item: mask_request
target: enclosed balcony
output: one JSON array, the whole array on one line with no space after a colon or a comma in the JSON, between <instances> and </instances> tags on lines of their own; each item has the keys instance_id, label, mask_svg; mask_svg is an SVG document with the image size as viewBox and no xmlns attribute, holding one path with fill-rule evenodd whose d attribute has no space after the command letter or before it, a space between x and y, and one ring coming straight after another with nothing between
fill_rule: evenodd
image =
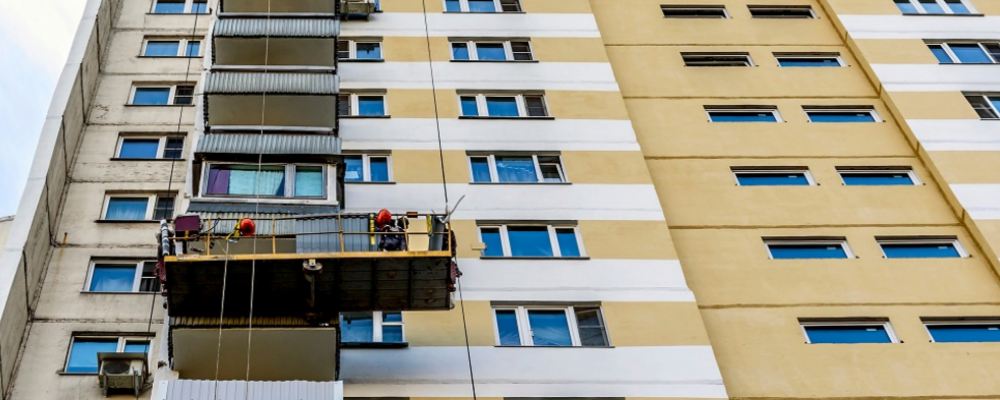
<instances>
[{"instance_id":1,"label":"enclosed balcony","mask_svg":"<svg viewBox=\"0 0 1000 400\"><path fill-rule=\"evenodd\" d=\"M283 0L279 1L269 0L222 0L220 6L221 13L289 13L312 14L335 14L337 7L337 0Z\"/></svg>"},{"instance_id":2,"label":"enclosed balcony","mask_svg":"<svg viewBox=\"0 0 1000 400\"><path fill-rule=\"evenodd\" d=\"M341 154L341 139L335 135L318 133L291 133L258 132L254 133L214 133L206 134L199 138L195 153L199 157L221 159L228 155L257 155L276 156L281 155L296 156L299 161L304 158L325 158L322 156L333 156Z\"/></svg>"},{"instance_id":3,"label":"enclosed balcony","mask_svg":"<svg viewBox=\"0 0 1000 400\"><path fill-rule=\"evenodd\" d=\"M216 20L213 32L213 70L235 70L247 68L257 68L266 65L273 70L333 70L336 65L336 56L337 36L339 32L339 21L332 18L321 19L291 18L221 18Z\"/></svg>"},{"instance_id":4,"label":"enclosed balcony","mask_svg":"<svg viewBox=\"0 0 1000 400\"><path fill-rule=\"evenodd\" d=\"M158 396L154 400L343 400L343 382L317 382L295 381L284 382L234 381L182 380L169 380L161 384Z\"/></svg>"},{"instance_id":5,"label":"enclosed balcony","mask_svg":"<svg viewBox=\"0 0 1000 400\"><path fill-rule=\"evenodd\" d=\"M223 72L210 72L204 84L206 130L233 128L251 128L266 126L290 130L302 129L311 130L335 130L336 124L339 80L337 75L329 73Z\"/></svg>"}]
</instances>

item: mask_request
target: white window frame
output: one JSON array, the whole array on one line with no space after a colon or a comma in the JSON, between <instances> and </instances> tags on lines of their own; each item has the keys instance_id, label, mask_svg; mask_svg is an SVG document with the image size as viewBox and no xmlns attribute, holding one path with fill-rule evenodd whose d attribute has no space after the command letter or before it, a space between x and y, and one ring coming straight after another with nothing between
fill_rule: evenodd
<instances>
[{"instance_id":1,"label":"white window frame","mask_svg":"<svg viewBox=\"0 0 1000 400\"><path fill-rule=\"evenodd\" d=\"M348 46L349 58L345 59L340 59L340 61L350 60L373 61L385 60L386 58L385 48L383 39L379 38L363 39L355 39L339 38L338 40L342 42L348 42ZM359 43L364 44L371 44L373 43L378 44L379 49L382 57L377 59L361 59L357 58L357 46Z\"/></svg>"},{"instance_id":2,"label":"white window frame","mask_svg":"<svg viewBox=\"0 0 1000 400\"><path fill-rule=\"evenodd\" d=\"M457 12L467 13L471 13L470 8L467 0L459 0L460 9L461 10ZM494 13L505 13L508 11L503 11L502 5L500 0L493 0L495 10ZM447 7L446 0L442 0L442 5L446 13L449 12L454 13L457 11L447 11ZM489 13L487 12L480 12L478 11L474 13ZM519 4L520 7L523 11L523 5ZM520 4L520 0L516 0L519 2Z\"/></svg>"},{"instance_id":3,"label":"white window frame","mask_svg":"<svg viewBox=\"0 0 1000 400\"><path fill-rule=\"evenodd\" d=\"M384 313L383 311L371 311L373 324L372 343L406 343L406 333L405 320L401 320L400 322L387 322L383 321ZM402 337L400 342L383 342L383 326L401 326L401 333ZM345 342L348 343L368 343L366 342ZM402 312L394 312L398 313L402 316Z\"/></svg>"},{"instance_id":4,"label":"white window frame","mask_svg":"<svg viewBox=\"0 0 1000 400\"><path fill-rule=\"evenodd\" d=\"M892 327L890 321L887 320L881 321L847 320L831 320L827 321L819 320L814 321L799 321L800 329L808 344L812 343L806 328L809 327L847 326L866 327L882 327L885 331L890 339L891 343L899 343L899 340Z\"/></svg>"},{"instance_id":5,"label":"white window frame","mask_svg":"<svg viewBox=\"0 0 1000 400\"><path fill-rule=\"evenodd\" d=\"M541 93L459 93L457 98L460 113L462 109L462 97L476 97L478 115L462 115L459 117L470 117L507 118L511 119L516 118L551 118L549 106L547 102L547 96ZM487 98L491 97L514 97L518 108L518 117L493 117L488 114ZM540 96L545 108L546 115L542 116L528 116L525 98L526 94L528 96Z\"/></svg>"},{"instance_id":6,"label":"white window frame","mask_svg":"<svg viewBox=\"0 0 1000 400\"><path fill-rule=\"evenodd\" d=\"M157 107L170 106L193 106L197 104L197 85L193 83L177 83L173 84L133 84L130 91L128 105ZM136 93L138 89L161 89L163 88L169 88L169 92L167 104L142 105L138 105L134 103ZM193 99L191 104L175 104L176 98L176 94L178 86L190 86L194 88Z\"/></svg>"},{"instance_id":7,"label":"white window frame","mask_svg":"<svg viewBox=\"0 0 1000 400\"><path fill-rule=\"evenodd\" d=\"M731 123L720 121L721 122L713 121L712 112L738 112L755 113L770 112L774 116L776 120L774 123L781 123L785 122L782 117L779 111L776 107L765 106L757 108L753 107L710 107L706 106L704 109L709 122L714 123ZM765 124L769 122L761 122ZM748 123L754 123L755 121Z\"/></svg>"},{"instance_id":8,"label":"white window frame","mask_svg":"<svg viewBox=\"0 0 1000 400\"><path fill-rule=\"evenodd\" d=\"M940 7L944 10L944 14L932 13L934 14L928 13L919 0L909 0L919 14L934 15L974 15L979 13L968 0L959 0L970 12L970 14L955 14L944 0L935 0Z\"/></svg>"},{"instance_id":9,"label":"white window frame","mask_svg":"<svg viewBox=\"0 0 1000 400\"><path fill-rule=\"evenodd\" d=\"M374 118L379 117L385 117L389 116L389 112L386 93L384 92L343 92L340 94L349 96L350 103L349 106L350 115L341 115L339 116L362 117ZM383 106L384 113L381 115L359 115L359 96L366 97L381 97Z\"/></svg>"},{"instance_id":10,"label":"white window frame","mask_svg":"<svg viewBox=\"0 0 1000 400\"><path fill-rule=\"evenodd\" d=\"M818 19L818 16L813 8L808 5L766 5L752 4L747 6L752 18L759 19ZM810 16L806 18L788 17L777 17L757 16L752 14L755 9L757 10L778 9L808 10Z\"/></svg>"},{"instance_id":11,"label":"white window frame","mask_svg":"<svg viewBox=\"0 0 1000 400\"><path fill-rule=\"evenodd\" d=\"M742 186L739 180L739 175L744 174L804 174L809 186L818 186L809 169L796 169L792 168L784 169L767 169L763 168L759 169L749 168L731 168L732 175L737 186Z\"/></svg>"},{"instance_id":12,"label":"white window frame","mask_svg":"<svg viewBox=\"0 0 1000 400\"><path fill-rule=\"evenodd\" d=\"M484 224L477 226L478 238L481 243L485 242L482 235L483 229L499 229L501 242L503 251L503 258L513 258L508 233L508 226L519 227L542 226L546 227L549 235L550 245L553 251L553 256L550 258L563 258L556 233L556 229L573 229L580 255L578 256L568 256L564 258L586 258L587 256L583 243L582 235L578 225L564 225L558 224L554 225L536 224ZM489 258L500 258L494 256Z\"/></svg>"},{"instance_id":13,"label":"white window frame","mask_svg":"<svg viewBox=\"0 0 1000 400\"><path fill-rule=\"evenodd\" d=\"M502 61L517 62L535 61L534 49L529 40L516 40L512 39L508 40L491 40L486 39L482 40L455 40L449 42L451 57L451 61L479 61L498 62ZM505 60L479 60L478 55L478 44L502 44L504 49L505 56ZM515 60L512 48L512 42L523 42L528 44L529 52L531 56L531 60ZM468 60L454 59L454 44L465 44L469 55Z\"/></svg>"},{"instance_id":14,"label":"white window frame","mask_svg":"<svg viewBox=\"0 0 1000 400\"><path fill-rule=\"evenodd\" d=\"M123 134L119 136L114 153L116 159L120 159L123 145L126 140L159 140L156 158L154 159L165 159L164 155L166 148L167 141L170 139L178 139L182 140L182 157L176 160L182 160L185 143L184 142L184 136L180 135L175 136L161 135Z\"/></svg>"},{"instance_id":15,"label":"white window frame","mask_svg":"<svg viewBox=\"0 0 1000 400\"><path fill-rule=\"evenodd\" d=\"M152 259L138 260L98 259L93 259L90 263L82 292L91 293L107 293L111 294L120 293L158 293L156 292L140 292L143 269L143 264L147 262L156 262ZM118 265L122 266L131 265L136 269L132 290L127 292L108 292L92 291L89 289L92 283L93 274L98 264L107 265Z\"/></svg>"},{"instance_id":16,"label":"white window frame","mask_svg":"<svg viewBox=\"0 0 1000 400\"><path fill-rule=\"evenodd\" d=\"M323 200L328 199L333 191L331 188L329 166L325 164L307 163L298 164L278 163L261 163L260 167L279 166L284 166L285 182L285 192L283 196L268 196L260 195L260 199L285 199L308 200ZM325 193L321 196L295 196L295 175L296 167L321 167L323 175L322 180L324 183L323 189ZM232 195L211 195L207 193L208 182L212 166L229 165L244 165L257 166L251 163L227 162L205 162L204 169L201 178L201 183L199 189L199 197L203 198L218 199L250 199L258 197L257 195L236 196Z\"/></svg>"},{"instance_id":17,"label":"white window frame","mask_svg":"<svg viewBox=\"0 0 1000 400\"><path fill-rule=\"evenodd\" d=\"M701 65L693 65L688 63L687 57L730 57L737 58L742 57L745 61L744 67L752 67L756 66L749 53L745 52L681 52L682 61L689 67L739 67L741 66L729 65L711 65L707 64Z\"/></svg>"},{"instance_id":18,"label":"white window frame","mask_svg":"<svg viewBox=\"0 0 1000 400\"><path fill-rule=\"evenodd\" d=\"M880 238L876 237L876 241L878 245L883 258L888 259L885 253L882 244L888 244L907 245L911 244L916 245L952 245L961 258L969 258L970 254L966 251L957 237L936 237L932 238L926 237L906 237Z\"/></svg>"},{"instance_id":19,"label":"white window frame","mask_svg":"<svg viewBox=\"0 0 1000 400\"><path fill-rule=\"evenodd\" d=\"M992 118L987 118L979 116L980 120L1000 120L1000 110L989 98L995 98L1000 99L1000 93L986 94L971 94L963 93L964 97L977 97L984 101L989 108L998 117ZM975 107L970 101L970 105L977 114L978 117L978 111L975 111Z\"/></svg>"},{"instance_id":20,"label":"white window frame","mask_svg":"<svg viewBox=\"0 0 1000 400\"><path fill-rule=\"evenodd\" d=\"M176 38L168 38L150 37L143 40L140 57L163 58L167 57L190 58L195 58L202 57L203 47L201 39L196 40L192 39ZM178 53L174 56L154 56L146 55L147 46L151 42L178 42ZM199 43L198 55L187 55L188 44L192 42L196 42Z\"/></svg>"},{"instance_id":21,"label":"white window frame","mask_svg":"<svg viewBox=\"0 0 1000 400\"><path fill-rule=\"evenodd\" d=\"M932 320L922 319L922 323L932 343L937 342L933 334L930 329L931 326L956 326L965 325L972 326L995 325L1000 325L1000 319L975 319L967 320L955 319L951 320L947 319L936 319ZM965 342L968 343L983 343L981 342Z\"/></svg>"},{"instance_id":22,"label":"white window frame","mask_svg":"<svg viewBox=\"0 0 1000 400\"><path fill-rule=\"evenodd\" d=\"M996 64L1000 63L1000 59L998 59L986 48L984 44L996 44L1000 45L1000 42L996 41L978 42L971 41L967 42L955 41L950 42L928 42L927 46L940 46L945 52L951 60L951 64L960 64L981 65ZM977 45L992 61L992 63L965 63L961 61L951 48L951 45Z\"/></svg>"},{"instance_id":23,"label":"white window frame","mask_svg":"<svg viewBox=\"0 0 1000 400\"><path fill-rule=\"evenodd\" d=\"M808 122L813 123L812 116L810 113L824 114L825 113L868 113L873 119L872 123L885 122L880 116L874 107L866 106L821 107L811 106L803 106L802 108L807 117Z\"/></svg>"},{"instance_id":24,"label":"white window frame","mask_svg":"<svg viewBox=\"0 0 1000 400\"><path fill-rule=\"evenodd\" d=\"M366 182L373 182L371 179L371 170L370 166L372 157L377 158L384 158L387 160L388 176L388 180L384 182L382 181L373 181L376 183L389 183L394 182L392 158L391 154L387 153L365 153L361 154L355 153L344 153L345 157L362 157L362 181L345 181L346 184ZM346 170L346 164L345 166L345 172Z\"/></svg>"},{"instance_id":25,"label":"white window frame","mask_svg":"<svg viewBox=\"0 0 1000 400\"><path fill-rule=\"evenodd\" d=\"M126 345L130 342L146 342L149 356L154 356L153 342L156 336L127 336L84 334L73 334L70 339L69 347L67 349L65 356L62 370L64 373L82 375L97 375L100 371L100 364L98 364L98 371L90 373L75 372L65 372L68 368L71 354L77 340L80 339L118 339L117 348L115 352L119 353L123 353Z\"/></svg>"},{"instance_id":26,"label":"white window frame","mask_svg":"<svg viewBox=\"0 0 1000 400\"><path fill-rule=\"evenodd\" d=\"M584 347L579 336L579 328L575 310L576 306L570 305L535 305L517 306L513 305L507 306L499 305L493 307L491 312L493 321L495 345L507 347ZM572 346L535 346L533 342L533 336L528 312L532 310L564 310L571 338ZM496 313L498 311L515 311L520 342L520 346L501 345ZM612 346L602 305L583 305L579 307L597 308L602 325L604 336L607 342L607 348Z\"/></svg>"},{"instance_id":27,"label":"white window frame","mask_svg":"<svg viewBox=\"0 0 1000 400\"><path fill-rule=\"evenodd\" d=\"M851 249L846 238L826 239L812 239L804 237L803 238L789 239L782 239L764 238L763 243L769 259L775 260L771 251L770 245L821 245L830 246L834 245L839 246L844 250L847 259L857 258Z\"/></svg>"},{"instance_id":28,"label":"white window frame","mask_svg":"<svg viewBox=\"0 0 1000 400\"><path fill-rule=\"evenodd\" d=\"M847 65L840 53L831 53L827 54L821 53L772 53L779 67L784 68L797 68L795 67L785 67L781 66L781 59L836 59L840 67L846 67Z\"/></svg>"},{"instance_id":29,"label":"white window frame","mask_svg":"<svg viewBox=\"0 0 1000 400\"><path fill-rule=\"evenodd\" d=\"M914 185L912 186L919 186L924 185L913 169L897 168L893 168L881 169L873 167L872 168L854 167L838 167L837 171L842 180L842 185L847 185L843 178L843 173L852 174L906 174Z\"/></svg>"},{"instance_id":30,"label":"white window frame","mask_svg":"<svg viewBox=\"0 0 1000 400\"><path fill-rule=\"evenodd\" d=\"M732 17L724 5L705 5L690 4L686 5L660 5L662 15L666 18L678 18L701 19L729 19ZM666 15L665 11L669 9L674 10L721 10L723 15L721 16L680 16L676 15L670 16Z\"/></svg>"},{"instance_id":31,"label":"white window frame","mask_svg":"<svg viewBox=\"0 0 1000 400\"><path fill-rule=\"evenodd\" d=\"M130 221L128 220L110 220L106 219L108 209L111 199L118 198L136 198L147 197L148 199L147 206L145 212L145 220L152 220L155 213L156 202L160 194L161 193L130 193L125 192L121 193L107 193L105 197L100 220L113 222ZM175 210L177 205L177 198L176 193L171 193L166 195L168 197L173 197Z\"/></svg>"},{"instance_id":32,"label":"white window frame","mask_svg":"<svg viewBox=\"0 0 1000 400\"><path fill-rule=\"evenodd\" d=\"M557 182L545 182L539 159L539 154L530 154L533 162L536 174L536 182L500 182L496 164L496 154L473 154L467 156L468 164L468 170L470 178L470 183L474 183L525 184L552 184ZM487 158L490 174L490 182L474 182L474 175L472 158ZM567 177L562 158L560 154L550 155L542 154L541 157L557 157L559 161L558 164L561 182L557 183L568 183L569 181ZM501 156L522 157L530 156L529 155L509 154L501 154Z\"/></svg>"},{"instance_id":33,"label":"white window frame","mask_svg":"<svg viewBox=\"0 0 1000 400\"><path fill-rule=\"evenodd\" d=\"M193 4L196 2L193 0L184 0L184 11L181 13L155 13L156 6L159 0L153 0L151 3L150 13L155 14L165 14L169 15L174 14L192 14ZM210 1L203 1L206 5L206 13L197 13L202 15L211 13L210 5Z\"/></svg>"}]
</instances>

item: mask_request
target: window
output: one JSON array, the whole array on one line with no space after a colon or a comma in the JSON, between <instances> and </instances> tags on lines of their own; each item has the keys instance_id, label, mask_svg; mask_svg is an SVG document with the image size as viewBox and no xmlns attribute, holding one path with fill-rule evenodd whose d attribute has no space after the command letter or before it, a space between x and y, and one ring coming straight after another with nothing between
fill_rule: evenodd
<instances>
[{"instance_id":1,"label":"window","mask_svg":"<svg viewBox=\"0 0 1000 400\"><path fill-rule=\"evenodd\" d=\"M899 238L876 238L886 258L957 258L968 257L968 255L962 247L957 238L952 237L938 238L903 237Z\"/></svg>"},{"instance_id":2,"label":"window","mask_svg":"<svg viewBox=\"0 0 1000 400\"><path fill-rule=\"evenodd\" d=\"M966 98L977 113L981 119L1000 119L1000 94L995 94L993 95L965 95Z\"/></svg>"},{"instance_id":3,"label":"window","mask_svg":"<svg viewBox=\"0 0 1000 400\"><path fill-rule=\"evenodd\" d=\"M363 40L360 39L356 40L342 40L338 41L338 60L375 60L380 61L385 59L382 53L382 39L371 39Z\"/></svg>"},{"instance_id":4,"label":"window","mask_svg":"<svg viewBox=\"0 0 1000 400\"><path fill-rule=\"evenodd\" d=\"M845 65L839 53L773 53L780 67L841 67Z\"/></svg>"},{"instance_id":5,"label":"window","mask_svg":"<svg viewBox=\"0 0 1000 400\"><path fill-rule=\"evenodd\" d=\"M600 306L540 306L497 306L493 310L496 327L496 342L498 346L568 346L601 347L610 346Z\"/></svg>"},{"instance_id":6,"label":"window","mask_svg":"<svg viewBox=\"0 0 1000 400\"><path fill-rule=\"evenodd\" d=\"M470 167L470 175L474 183L556 183L567 182L561 163L561 157L557 155L543 155L534 154L530 155L469 155Z\"/></svg>"},{"instance_id":7,"label":"window","mask_svg":"<svg viewBox=\"0 0 1000 400\"><path fill-rule=\"evenodd\" d=\"M99 372L99 367L97 354L107 352L123 352L150 353L150 339L146 337L85 336L72 337L64 371L66 373L95 374Z\"/></svg>"},{"instance_id":8,"label":"window","mask_svg":"<svg viewBox=\"0 0 1000 400\"><path fill-rule=\"evenodd\" d=\"M852 258L853 256L844 238L803 238L771 239L765 238L764 242L771 259L841 259Z\"/></svg>"},{"instance_id":9,"label":"window","mask_svg":"<svg viewBox=\"0 0 1000 400\"><path fill-rule=\"evenodd\" d=\"M732 171L739 186L807 186L816 185L808 170L799 168L767 168L745 167L733 167Z\"/></svg>"},{"instance_id":10,"label":"window","mask_svg":"<svg viewBox=\"0 0 1000 400\"><path fill-rule=\"evenodd\" d=\"M103 220L110 221L135 221L169 219L173 217L175 199L173 195L122 194L107 195L103 212Z\"/></svg>"},{"instance_id":11,"label":"window","mask_svg":"<svg viewBox=\"0 0 1000 400\"><path fill-rule=\"evenodd\" d=\"M894 0L897 7L901 10L903 14L973 14L974 12L971 6L963 0Z\"/></svg>"},{"instance_id":12,"label":"window","mask_svg":"<svg viewBox=\"0 0 1000 400\"><path fill-rule=\"evenodd\" d=\"M130 105L190 105L194 104L194 85L175 85L173 86L137 86L133 88Z\"/></svg>"},{"instance_id":13,"label":"window","mask_svg":"<svg viewBox=\"0 0 1000 400\"><path fill-rule=\"evenodd\" d=\"M982 43L970 42L952 42L948 43L928 44L928 46L939 62L943 64L953 64L957 63L968 64L991 64L1000 63L1000 43L996 42L986 42Z\"/></svg>"},{"instance_id":14,"label":"window","mask_svg":"<svg viewBox=\"0 0 1000 400\"><path fill-rule=\"evenodd\" d=\"M728 12L724 6L678 5L662 5L661 10L665 18L729 18Z\"/></svg>"},{"instance_id":15,"label":"window","mask_svg":"<svg viewBox=\"0 0 1000 400\"><path fill-rule=\"evenodd\" d=\"M154 0L153 9L153 13L160 14L178 14L182 13L203 14L208 13L208 0Z\"/></svg>"},{"instance_id":16,"label":"window","mask_svg":"<svg viewBox=\"0 0 1000 400\"><path fill-rule=\"evenodd\" d=\"M837 167L837 170L846 186L887 186L902 185L911 186L921 184L913 171L909 168L881 167Z\"/></svg>"},{"instance_id":17,"label":"window","mask_svg":"<svg viewBox=\"0 0 1000 400\"><path fill-rule=\"evenodd\" d=\"M452 60L461 61L529 61L533 60L530 42L526 41L471 41L455 41L451 42L452 54Z\"/></svg>"},{"instance_id":18,"label":"window","mask_svg":"<svg viewBox=\"0 0 1000 400\"><path fill-rule=\"evenodd\" d=\"M386 108L385 95L378 93L342 93L339 97L339 103L338 116L378 117L387 116Z\"/></svg>"},{"instance_id":19,"label":"window","mask_svg":"<svg viewBox=\"0 0 1000 400\"><path fill-rule=\"evenodd\" d=\"M501 12L522 12L519 0L445 0L445 12L484 12L488 13Z\"/></svg>"},{"instance_id":20,"label":"window","mask_svg":"<svg viewBox=\"0 0 1000 400\"><path fill-rule=\"evenodd\" d=\"M1000 342L1000 321L993 319L970 318L944 319L930 319L924 318L923 322L933 342L946 343L971 342Z\"/></svg>"},{"instance_id":21,"label":"window","mask_svg":"<svg viewBox=\"0 0 1000 400\"><path fill-rule=\"evenodd\" d=\"M155 274L156 261L132 261L112 260L104 261L98 260L91 263L91 267L85 285L85 292L116 292L120 293L143 292L160 292L160 283Z\"/></svg>"},{"instance_id":22,"label":"window","mask_svg":"<svg viewBox=\"0 0 1000 400\"><path fill-rule=\"evenodd\" d=\"M787 6L755 5L749 5L748 8L753 18L759 18L808 19L815 19L816 15L810 6L806 5L800 6L791 5Z\"/></svg>"},{"instance_id":23,"label":"window","mask_svg":"<svg viewBox=\"0 0 1000 400\"><path fill-rule=\"evenodd\" d=\"M681 53L686 66L719 67L748 67L754 65L748 53Z\"/></svg>"},{"instance_id":24,"label":"window","mask_svg":"<svg viewBox=\"0 0 1000 400\"><path fill-rule=\"evenodd\" d=\"M147 39L144 43L142 51L142 56L147 57L200 57L200 41L195 40L177 39Z\"/></svg>"},{"instance_id":25,"label":"window","mask_svg":"<svg viewBox=\"0 0 1000 400\"><path fill-rule=\"evenodd\" d=\"M120 136L115 154L117 159L127 160L150 159L178 159L182 157L183 153L183 137L152 136L138 136L126 135L128 136Z\"/></svg>"},{"instance_id":26,"label":"window","mask_svg":"<svg viewBox=\"0 0 1000 400\"><path fill-rule=\"evenodd\" d=\"M340 318L342 341L350 343L404 343L403 321L401 312L376 312L349 312L341 313Z\"/></svg>"},{"instance_id":27,"label":"window","mask_svg":"<svg viewBox=\"0 0 1000 400\"><path fill-rule=\"evenodd\" d=\"M887 320L882 319L870 320L836 320L799 320L808 344L847 344L870 343L894 343L898 342Z\"/></svg>"},{"instance_id":28,"label":"window","mask_svg":"<svg viewBox=\"0 0 1000 400\"><path fill-rule=\"evenodd\" d=\"M207 167L209 172L205 178L202 191L207 196L240 197L306 197L323 198L326 194L326 180L324 167L317 165L281 165L267 164L263 165L249 164L211 164Z\"/></svg>"},{"instance_id":29,"label":"window","mask_svg":"<svg viewBox=\"0 0 1000 400\"><path fill-rule=\"evenodd\" d=\"M776 107L770 106L764 106L760 107L754 106L728 107L724 106L705 106L710 122L780 122L780 117Z\"/></svg>"},{"instance_id":30,"label":"window","mask_svg":"<svg viewBox=\"0 0 1000 400\"><path fill-rule=\"evenodd\" d=\"M583 251L583 243L576 226L568 224L564 225L481 225L479 229L481 241L487 245L481 253L481 257L562 257L571 258L586 257Z\"/></svg>"},{"instance_id":31,"label":"window","mask_svg":"<svg viewBox=\"0 0 1000 400\"><path fill-rule=\"evenodd\" d=\"M460 108L462 117L491 117L514 118L548 117L544 95L539 94L464 94L459 96Z\"/></svg>"},{"instance_id":32,"label":"window","mask_svg":"<svg viewBox=\"0 0 1000 400\"><path fill-rule=\"evenodd\" d=\"M869 106L803 106L803 109L807 115L810 122L819 123L861 123L880 122L881 120L875 110Z\"/></svg>"},{"instance_id":33,"label":"window","mask_svg":"<svg viewBox=\"0 0 1000 400\"><path fill-rule=\"evenodd\" d=\"M382 155L345 155L344 159L345 163L345 182L392 182L391 169L391 158L388 154Z\"/></svg>"}]
</instances>

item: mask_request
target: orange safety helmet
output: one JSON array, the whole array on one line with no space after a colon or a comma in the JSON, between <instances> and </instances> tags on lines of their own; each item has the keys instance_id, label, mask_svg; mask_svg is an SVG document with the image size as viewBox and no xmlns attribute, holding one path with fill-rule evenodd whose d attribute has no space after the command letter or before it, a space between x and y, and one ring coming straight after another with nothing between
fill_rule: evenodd
<instances>
[{"instance_id":1,"label":"orange safety helmet","mask_svg":"<svg viewBox=\"0 0 1000 400\"><path fill-rule=\"evenodd\" d=\"M253 236L255 233L255 223L251 219L247 218L242 218L236 226L236 230L238 231L238 236Z\"/></svg>"},{"instance_id":2,"label":"orange safety helmet","mask_svg":"<svg viewBox=\"0 0 1000 400\"><path fill-rule=\"evenodd\" d=\"M390 212L386 209L381 209L377 214L375 220L375 227L380 230L384 228L388 224L391 222L392 216Z\"/></svg>"}]
</instances>

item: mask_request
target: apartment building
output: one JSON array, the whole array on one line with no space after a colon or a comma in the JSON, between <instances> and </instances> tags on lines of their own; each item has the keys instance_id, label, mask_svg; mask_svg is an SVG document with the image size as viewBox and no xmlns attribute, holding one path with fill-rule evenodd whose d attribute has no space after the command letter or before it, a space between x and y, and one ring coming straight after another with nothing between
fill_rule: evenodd
<instances>
[{"instance_id":1,"label":"apartment building","mask_svg":"<svg viewBox=\"0 0 1000 400\"><path fill-rule=\"evenodd\" d=\"M997 183L993 124L1000 114L1000 6L982 0L90 0L46 121L21 207L13 221L0 221L0 244L9 229L0 259L0 386L5 399L143 398L155 400L405 398L995 398L1000 390L992 377L1000 334Z\"/></svg>"}]
</instances>

